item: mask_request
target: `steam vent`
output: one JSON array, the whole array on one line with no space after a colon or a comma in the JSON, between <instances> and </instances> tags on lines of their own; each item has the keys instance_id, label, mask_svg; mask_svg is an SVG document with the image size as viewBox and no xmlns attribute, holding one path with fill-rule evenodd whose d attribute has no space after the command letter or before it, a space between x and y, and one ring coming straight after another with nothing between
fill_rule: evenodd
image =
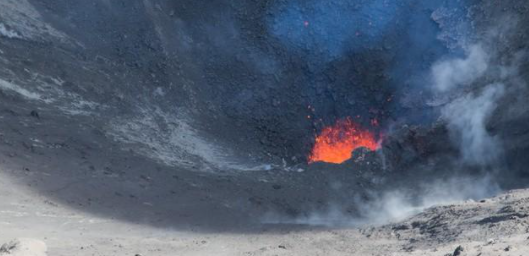
<instances>
[{"instance_id":1,"label":"steam vent","mask_svg":"<svg viewBox=\"0 0 529 256\"><path fill-rule=\"evenodd\" d=\"M448 256L529 256L529 0L77 0L0 0L0 256L390 256Z\"/></svg>"}]
</instances>

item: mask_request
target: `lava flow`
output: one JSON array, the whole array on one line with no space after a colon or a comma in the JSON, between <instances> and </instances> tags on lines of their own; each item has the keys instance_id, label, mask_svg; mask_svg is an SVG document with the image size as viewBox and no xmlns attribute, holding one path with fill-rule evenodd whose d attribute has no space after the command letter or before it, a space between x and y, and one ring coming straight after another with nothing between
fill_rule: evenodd
<instances>
[{"instance_id":1,"label":"lava flow","mask_svg":"<svg viewBox=\"0 0 529 256\"><path fill-rule=\"evenodd\" d=\"M309 163L319 162L323 162L340 164L351 158L352 153L356 148L364 147L370 150L374 151L378 149L380 145L376 138L375 134L369 130L363 129L357 124L353 122L349 117L345 119L339 120L332 126L325 127L315 140L315 144L309 157Z\"/></svg>"}]
</instances>

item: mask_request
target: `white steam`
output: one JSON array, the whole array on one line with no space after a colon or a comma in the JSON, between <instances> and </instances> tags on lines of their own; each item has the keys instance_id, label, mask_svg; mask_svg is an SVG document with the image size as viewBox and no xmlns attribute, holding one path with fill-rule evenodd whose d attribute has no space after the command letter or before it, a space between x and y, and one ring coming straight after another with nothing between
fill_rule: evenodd
<instances>
[{"instance_id":1,"label":"white steam","mask_svg":"<svg viewBox=\"0 0 529 256\"><path fill-rule=\"evenodd\" d=\"M453 59L440 62L433 66L432 71L435 89L441 92L445 92L450 91L458 87L467 85L473 82L484 74L488 67L488 61L489 57L481 46L478 45L470 47L468 51L468 57L464 59Z\"/></svg>"},{"instance_id":2,"label":"white steam","mask_svg":"<svg viewBox=\"0 0 529 256\"><path fill-rule=\"evenodd\" d=\"M432 69L433 89L442 96L447 96L455 99L443 106L441 110L443 120L445 120L453 140L460 149L462 161L468 164L480 166L486 166L497 162L502 152L500 139L489 133L486 127L491 115L497 106L497 101L505 94L505 86L501 83L495 83L487 84L479 89L472 85L484 78L489 71L491 57L480 44L469 47L466 58L445 60L434 65Z\"/></svg>"},{"instance_id":3,"label":"white steam","mask_svg":"<svg viewBox=\"0 0 529 256\"><path fill-rule=\"evenodd\" d=\"M471 199L479 199L495 195L499 191L499 187L492 184L490 177L486 176L478 179L467 177L452 178L448 180L438 181L434 181L430 183L424 183L419 189L408 192L397 190L387 192L382 195L378 200L374 200L368 204L364 205L360 208L361 217L359 224L374 224L381 225L391 222L403 220L428 208L441 205L447 205ZM422 194L418 198L417 194Z\"/></svg>"},{"instance_id":4,"label":"white steam","mask_svg":"<svg viewBox=\"0 0 529 256\"><path fill-rule=\"evenodd\" d=\"M460 149L462 160L467 163L475 165L488 165L497 162L502 152L501 142L498 137L491 135L486 128L487 121L492 113L495 109L497 100L503 96L505 91L503 84L491 84L483 89L481 93L466 95L454 101L442 109L442 116L448 123L448 128L452 133Z\"/></svg>"},{"instance_id":5,"label":"white steam","mask_svg":"<svg viewBox=\"0 0 529 256\"><path fill-rule=\"evenodd\" d=\"M419 189L413 191L393 190L380 194L373 192L369 201L363 200L358 198L352 199L358 212L354 218L339 204L331 204L326 211L313 211L309 215L295 218L289 218L280 214L270 213L263 218L263 223L272 224L288 224L339 227L349 226L354 227L360 227L368 225L382 225L403 220L426 209L434 206L447 205L456 203L471 199L479 199L492 196L498 193L500 190L498 186L492 184L490 177L487 176L479 179L467 177L453 178L448 180L438 181L423 184ZM418 192L421 196L417 197Z\"/></svg>"}]
</instances>

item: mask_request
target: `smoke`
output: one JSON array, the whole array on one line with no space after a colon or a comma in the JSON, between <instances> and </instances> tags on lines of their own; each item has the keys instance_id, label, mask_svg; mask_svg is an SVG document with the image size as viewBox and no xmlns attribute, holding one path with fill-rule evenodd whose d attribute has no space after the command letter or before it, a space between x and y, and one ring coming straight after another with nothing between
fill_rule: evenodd
<instances>
[{"instance_id":1,"label":"smoke","mask_svg":"<svg viewBox=\"0 0 529 256\"><path fill-rule=\"evenodd\" d=\"M290 1L283 5L277 7L276 15L270 23L270 29L273 35L280 39L286 44L293 47L308 50L309 54L315 54L321 58L328 57L332 59L341 56L347 49L354 49L377 42L386 33L397 13L397 1L375 0L366 2L360 1L332 1L313 0L309 1Z\"/></svg>"},{"instance_id":2,"label":"smoke","mask_svg":"<svg viewBox=\"0 0 529 256\"><path fill-rule=\"evenodd\" d=\"M468 164L480 166L487 166L497 162L501 154L501 143L499 139L488 131L486 126L491 115L497 106L497 101L505 94L505 86L501 83L492 83L475 89L472 85L485 76L490 65L491 56L487 54L482 45L474 45L469 47L465 58L449 59L435 64L432 69L433 89L443 97L455 98L441 108L441 118L445 120L454 142L459 147L462 161Z\"/></svg>"},{"instance_id":3,"label":"smoke","mask_svg":"<svg viewBox=\"0 0 529 256\"><path fill-rule=\"evenodd\" d=\"M473 82L484 74L488 67L488 61L489 57L480 45L476 45L469 48L467 58L463 59L453 59L440 62L434 65L432 69L434 84L434 89L441 92L446 92L458 87L467 85Z\"/></svg>"},{"instance_id":4,"label":"smoke","mask_svg":"<svg viewBox=\"0 0 529 256\"><path fill-rule=\"evenodd\" d=\"M370 203L360 206L360 218L356 220L356 224L373 224L380 225L395 221L401 221L428 208L436 206L453 204L467 200L475 200L494 195L500 191L499 187L492 182L492 178L488 175L478 179L470 177L455 177L445 180L440 180L428 182L420 185L419 189L409 190L398 189L386 192L381 195L375 200L371 200Z\"/></svg>"},{"instance_id":5,"label":"smoke","mask_svg":"<svg viewBox=\"0 0 529 256\"><path fill-rule=\"evenodd\" d=\"M423 97L416 97L424 87L424 79L433 62L444 56L452 49L459 49L467 40L471 25L468 16L469 0L453 1L447 0L433 1L411 0L295 0L291 1L276 1L271 5L269 14L266 18L267 29L271 36L270 41L280 49L292 56L293 65L304 67L293 83L302 84L300 93L307 95L308 104L315 107L314 117L323 119L327 124L335 119L360 115L363 123L376 118L383 127L397 120L409 123L422 124L432 121L429 114L421 108L424 104Z\"/></svg>"},{"instance_id":6,"label":"smoke","mask_svg":"<svg viewBox=\"0 0 529 256\"><path fill-rule=\"evenodd\" d=\"M452 204L462 202L466 200L476 200L495 195L500 191L499 187L492 182L492 177L487 175L478 179L471 177L455 177L445 180L439 180L422 184L419 188L414 190L396 189L380 193L376 191L372 191L368 193L369 200L362 199L359 197L351 199L356 207L356 213L353 217L343 208L343 204L336 203L329 206L326 211L314 211L305 216L294 218L288 218L276 213L269 213L262 219L263 223L272 224L288 224L322 226L333 227L342 227L346 226L355 227L360 227L368 225L381 225L404 220L431 207Z\"/></svg>"},{"instance_id":7,"label":"smoke","mask_svg":"<svg viewBox=\"0 0 529 256\"><path fill-rule=\"evenodd\" d=\"M332 60L343 56L350 52L358 52L375 45L387 46L385 40L392 37L396 31L400 40L404 42L409 46L402 50L400 61L411 62L425 57L420 55L427 48L442 48L442 41L449 40L460 41L455 35L466 29L464 7L467 1L443 1L399 0L313 0L303 1L296 0L292 1L278 2L274 7L268 26L270 33L292 50L298 50L298 54L316 57L320 60ZM449 33L454 36L446 36L438 41L439 26L444 24L445 34ZM442 10L435 13L435 18L428 10ZM406 55L412 59L405 59Z\"/></svg>"},{"instance_id":8,"label":"smoke","mask_svg":"<svg viewBox=\"0 0 529 256\"><path fill-rule=\"evenodd\" d=\"M456 100L445 107L442 111L442 116L448 123L448 127L452 134L454 140L458 145L464 162L474 165L489 165L497 162L502 152L501 140L487 131L486 124L492 113L496 108L498 100L504 95L505 89L503 84L492 84L484 88L482 92L466 95Z\"/></svg>"}]
</instances>

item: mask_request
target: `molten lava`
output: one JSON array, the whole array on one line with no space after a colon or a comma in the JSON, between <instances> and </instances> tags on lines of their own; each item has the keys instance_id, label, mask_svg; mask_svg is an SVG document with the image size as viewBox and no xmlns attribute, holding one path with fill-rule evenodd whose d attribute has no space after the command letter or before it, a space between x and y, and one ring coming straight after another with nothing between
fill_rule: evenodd
<instances>
[{"instance_id":1,"label":"molten lava","mask_svg":"<svg viewBox=\"0 0 529 256\"><path fill-rule=\"evenodd\" d=\"M351 158L352 153L356 148L364 147L370 150L374 151L378 149L380 145L377 140L375 134L367 130L363 129L357 124L353 122L350 118L337 121L334 126L325 127L315 140L315 144L309 157L309 163L319 162L319 161L323 162L340 164Z\"/></svg>"}]
</instances>

